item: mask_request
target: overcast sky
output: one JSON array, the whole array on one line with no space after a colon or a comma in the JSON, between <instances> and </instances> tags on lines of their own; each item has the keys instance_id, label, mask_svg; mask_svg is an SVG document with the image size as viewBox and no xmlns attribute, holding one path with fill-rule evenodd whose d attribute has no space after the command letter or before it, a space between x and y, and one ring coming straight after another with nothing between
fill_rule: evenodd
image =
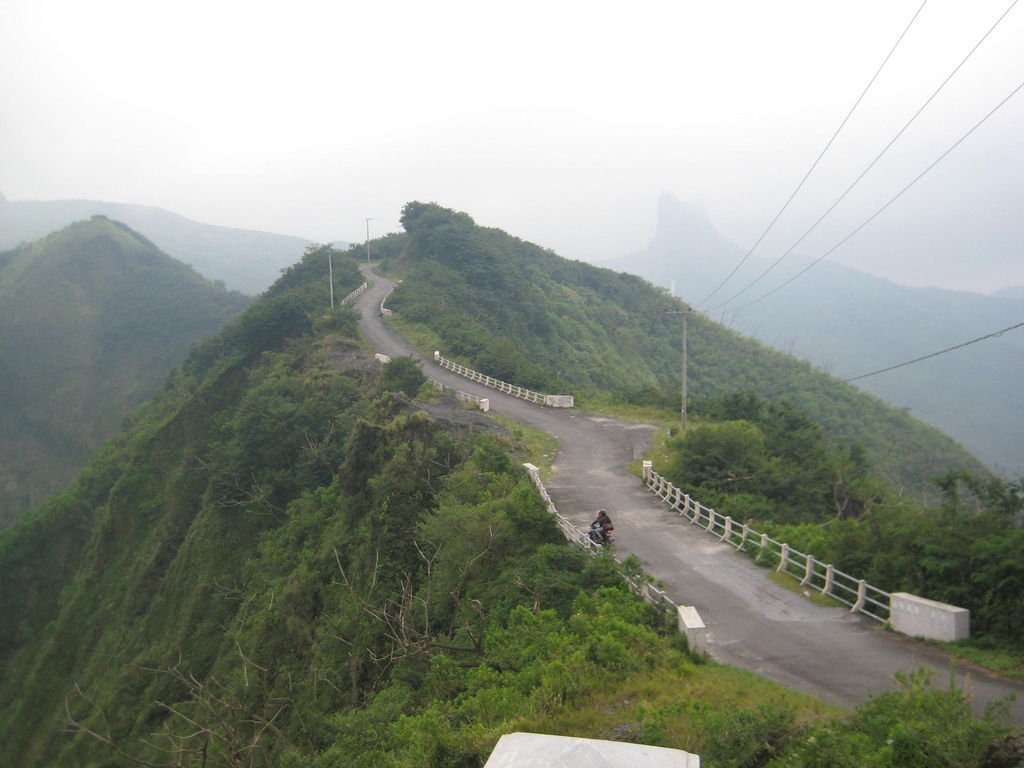
<instances>
[{"instance_id":1,"label":"overcast sky","mask_svg":"<svg viewBox=\"0 0 1024 768\"><path fill-rule=\"evenodd\" d=\"M435 201L572 258L597 261L637 252L652 239L659 192L703 203L716 227L746 250L754 244L819 155L921 5L921 0L646 2L345 2L0 0L0 191L10 200L91 199L158 206L203 222L297 235L320 241L364 239L369 216L371 237L396 229L401 206L409 200ZM1024 98L1021 91L831 258L899 283L987 291L1024 282ZM930 0L822 162L756 255L774 258L787 250L856 178L982 38L1014 0ZM795 253L817 258L872 215L1024 82L1024 8L1016 6L891 150Z\"/></svg>"}]
</instances>

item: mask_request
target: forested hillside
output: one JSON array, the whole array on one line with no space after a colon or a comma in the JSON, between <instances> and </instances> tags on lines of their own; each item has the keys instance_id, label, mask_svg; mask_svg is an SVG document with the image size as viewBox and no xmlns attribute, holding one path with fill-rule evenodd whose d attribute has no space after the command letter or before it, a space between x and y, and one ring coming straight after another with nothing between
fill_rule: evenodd
<instances>
[{"instance_id":1,"label":"forested hillside","mask_svg":"<svg viewBox=\"0 0 1024 768\"><path fill-rule=\"evenodd\" d=\"M388 300L402 321L425 328L445 355L495 377L546 392L574 391L582 403L593 397L611 396L623 402L667 404L680 402L681 330L679 320L663 312L678 303L642 278L572 261L495 229L478 227L470 216L429 204L409 203L401 217L409 238L401 255L386 259L384 264L405 278ZM696 314L688 322L688 397L693 400L749 390L772 401L787 401L827 429L833 439L862 444L875 469L895 486L920 501L935 477L957 468L984 475L984 465L940 431L793 358Z\"/></svg>"},{"instance_id":2,"label":"forested hillside","mask_svg":"<svg viewBox=\"0 0 1024 768\"><path fill-rule=\"evenodd\" d=\"M592 558L564 544L522 467L517 436L429 418L386 385L393 378L357 340L355 313L328 305L326 258L333 257L336 291L346 292L362 282L354 259L313 247L269 291L217 337L196 347L155 396L94 455L75 483L0 536L0 738L4 764L14 768L146 765L219 766L462 766L480 768L500 734L518 730L632 740L698 752L708 766L823 765L818 742L845 765L977 765L988 744L1009 732L997 719L974 720L963 692L930 690L925 676L914 674L849 717L741 672L700 662L688 654L665 616L629 595L610 558Z\"/></svg>"},{"instance_id":3,"label":"forested hillside","mask_svg":"<svg viewBox=\"0 0 1024 768\"><path fill-rule=\"evenodd\" d=\"M0 528L7 525L73 479L87 458L133 409L150 397L174 365L183 360L191 345L215 334L227 322L236 317L252 300L238 293L227 291L155 248L148 240L118 222L99 217L68 226L36 242L0 254L0 428Z\"/></svg>"}]
</instances>

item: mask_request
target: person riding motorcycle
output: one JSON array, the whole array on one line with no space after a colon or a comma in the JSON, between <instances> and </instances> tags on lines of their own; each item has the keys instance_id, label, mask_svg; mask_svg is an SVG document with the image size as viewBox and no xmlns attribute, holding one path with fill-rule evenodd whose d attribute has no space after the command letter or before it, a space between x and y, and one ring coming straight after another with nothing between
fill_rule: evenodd
<instances>
[{"instance_id":1,"label":"person riding motorcycle","mask_svg":"<svg viewBox=\"0 0 1024 768\"><path fill-rule=\"evenodd\" d=\"M589 535L592 540L600 544L606 544L611 541L610 533L614 528L612 521L605 510L601 509L596 512L595 520L591 523Z\"/></svg>"}]
</instances>

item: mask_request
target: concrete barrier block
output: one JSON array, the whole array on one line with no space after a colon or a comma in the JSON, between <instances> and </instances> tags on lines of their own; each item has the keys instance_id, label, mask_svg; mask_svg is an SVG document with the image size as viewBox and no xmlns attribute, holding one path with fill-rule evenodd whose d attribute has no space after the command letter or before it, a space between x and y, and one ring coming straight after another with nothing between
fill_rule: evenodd
<instances>
[{"instance_id":1,"label":"concrete barrier block","mask_svg":"<svg viewBox=\"0 0 1024 768\"><path fill-rule=\"evenodd\" d=\"M686 636L690 651L699 655L707 654L707 629L694 606L678 606L678 623L679 631Z\"/></svg>"},{"instance_id":2,"label":"concrete barrier block","mask_svg":"<svg viewBox=\"0 0 1024 768\"><path fill-rule=\"evenodd\" d=\"M890 624L895 631L912 636L950 642L967 639L969 635L970 610L926 599L907 593L892 593L890 600Z\"/></svg>"},{"instance_id":3,"label":"concrete barrier block","mask_svg":"<svg viewBox=\"0 0 1024 768\"><path fill-rule=\"evenodd\" d=\"M574 396L564 395L546 395L544 399L544 404L553 407L557 407L570 408L574 407Z\"/></svg>"}]
</instances>

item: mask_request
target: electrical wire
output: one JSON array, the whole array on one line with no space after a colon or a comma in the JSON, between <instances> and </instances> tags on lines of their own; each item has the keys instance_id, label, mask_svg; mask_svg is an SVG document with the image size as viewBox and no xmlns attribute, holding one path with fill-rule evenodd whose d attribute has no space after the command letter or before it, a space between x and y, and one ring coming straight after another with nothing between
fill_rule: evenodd
<instances>
[{"instance_id":1,"label":"electrical wire","mask_svg":"<svg viewBox=\"0 0 1024 768\"><path fill-rule=\"evenodd\" d=\"M698 304L705 304L731 279L747 260L773 227L786 210L836 139L857 108L924 8L929 0L924 0L888 54L826 145L782 207L746 254L728 276L703 300Z\"/></svg>"},{"instance_id":2,"label":"electrical wire","mask_svg":"<svg viewBox=\"0 0 1024 768\"><path fill-rule=\"evenodd\" d=\"M1006 97L973 127L915 178L866 220L848 234L834 246L812 262L806 267L772 290L756 299L731 311L736 312L749 307L774 294L801 276L844 244L885 210L923 177L929 172L1024 87L1024 81Z\"/></svg>"},{"instance_id":3,"label":"electrical wire","mask_svg":"<svg viewBox=\"0 0 1024 768\"><path fill-rule=\"evenodd\" d=\"M841 380L843 383L847 383L914 364L970 345L987 339L1001 336L1007 332L1024 326L1024 321L1008 328L972 340L922 357L892 366L869 373Z\"/></svg>"},{"instance_id":4,"label":"electrical wire","mask_svg":"<svg viewBox=\"0 0 1024 768\"><path fill-rule=\"evenodd\" d=\"M723 303L706 311L711 312L726 306L729 302L733 301L755 285L796 249L839 204L878 162L928 106L985 41L1013 8L1019 0L1014 0L1011 4L963 59L945 79L903 127L849 186L797 241L756 278L744 288Z\"/></svg>"}]
</instances>

